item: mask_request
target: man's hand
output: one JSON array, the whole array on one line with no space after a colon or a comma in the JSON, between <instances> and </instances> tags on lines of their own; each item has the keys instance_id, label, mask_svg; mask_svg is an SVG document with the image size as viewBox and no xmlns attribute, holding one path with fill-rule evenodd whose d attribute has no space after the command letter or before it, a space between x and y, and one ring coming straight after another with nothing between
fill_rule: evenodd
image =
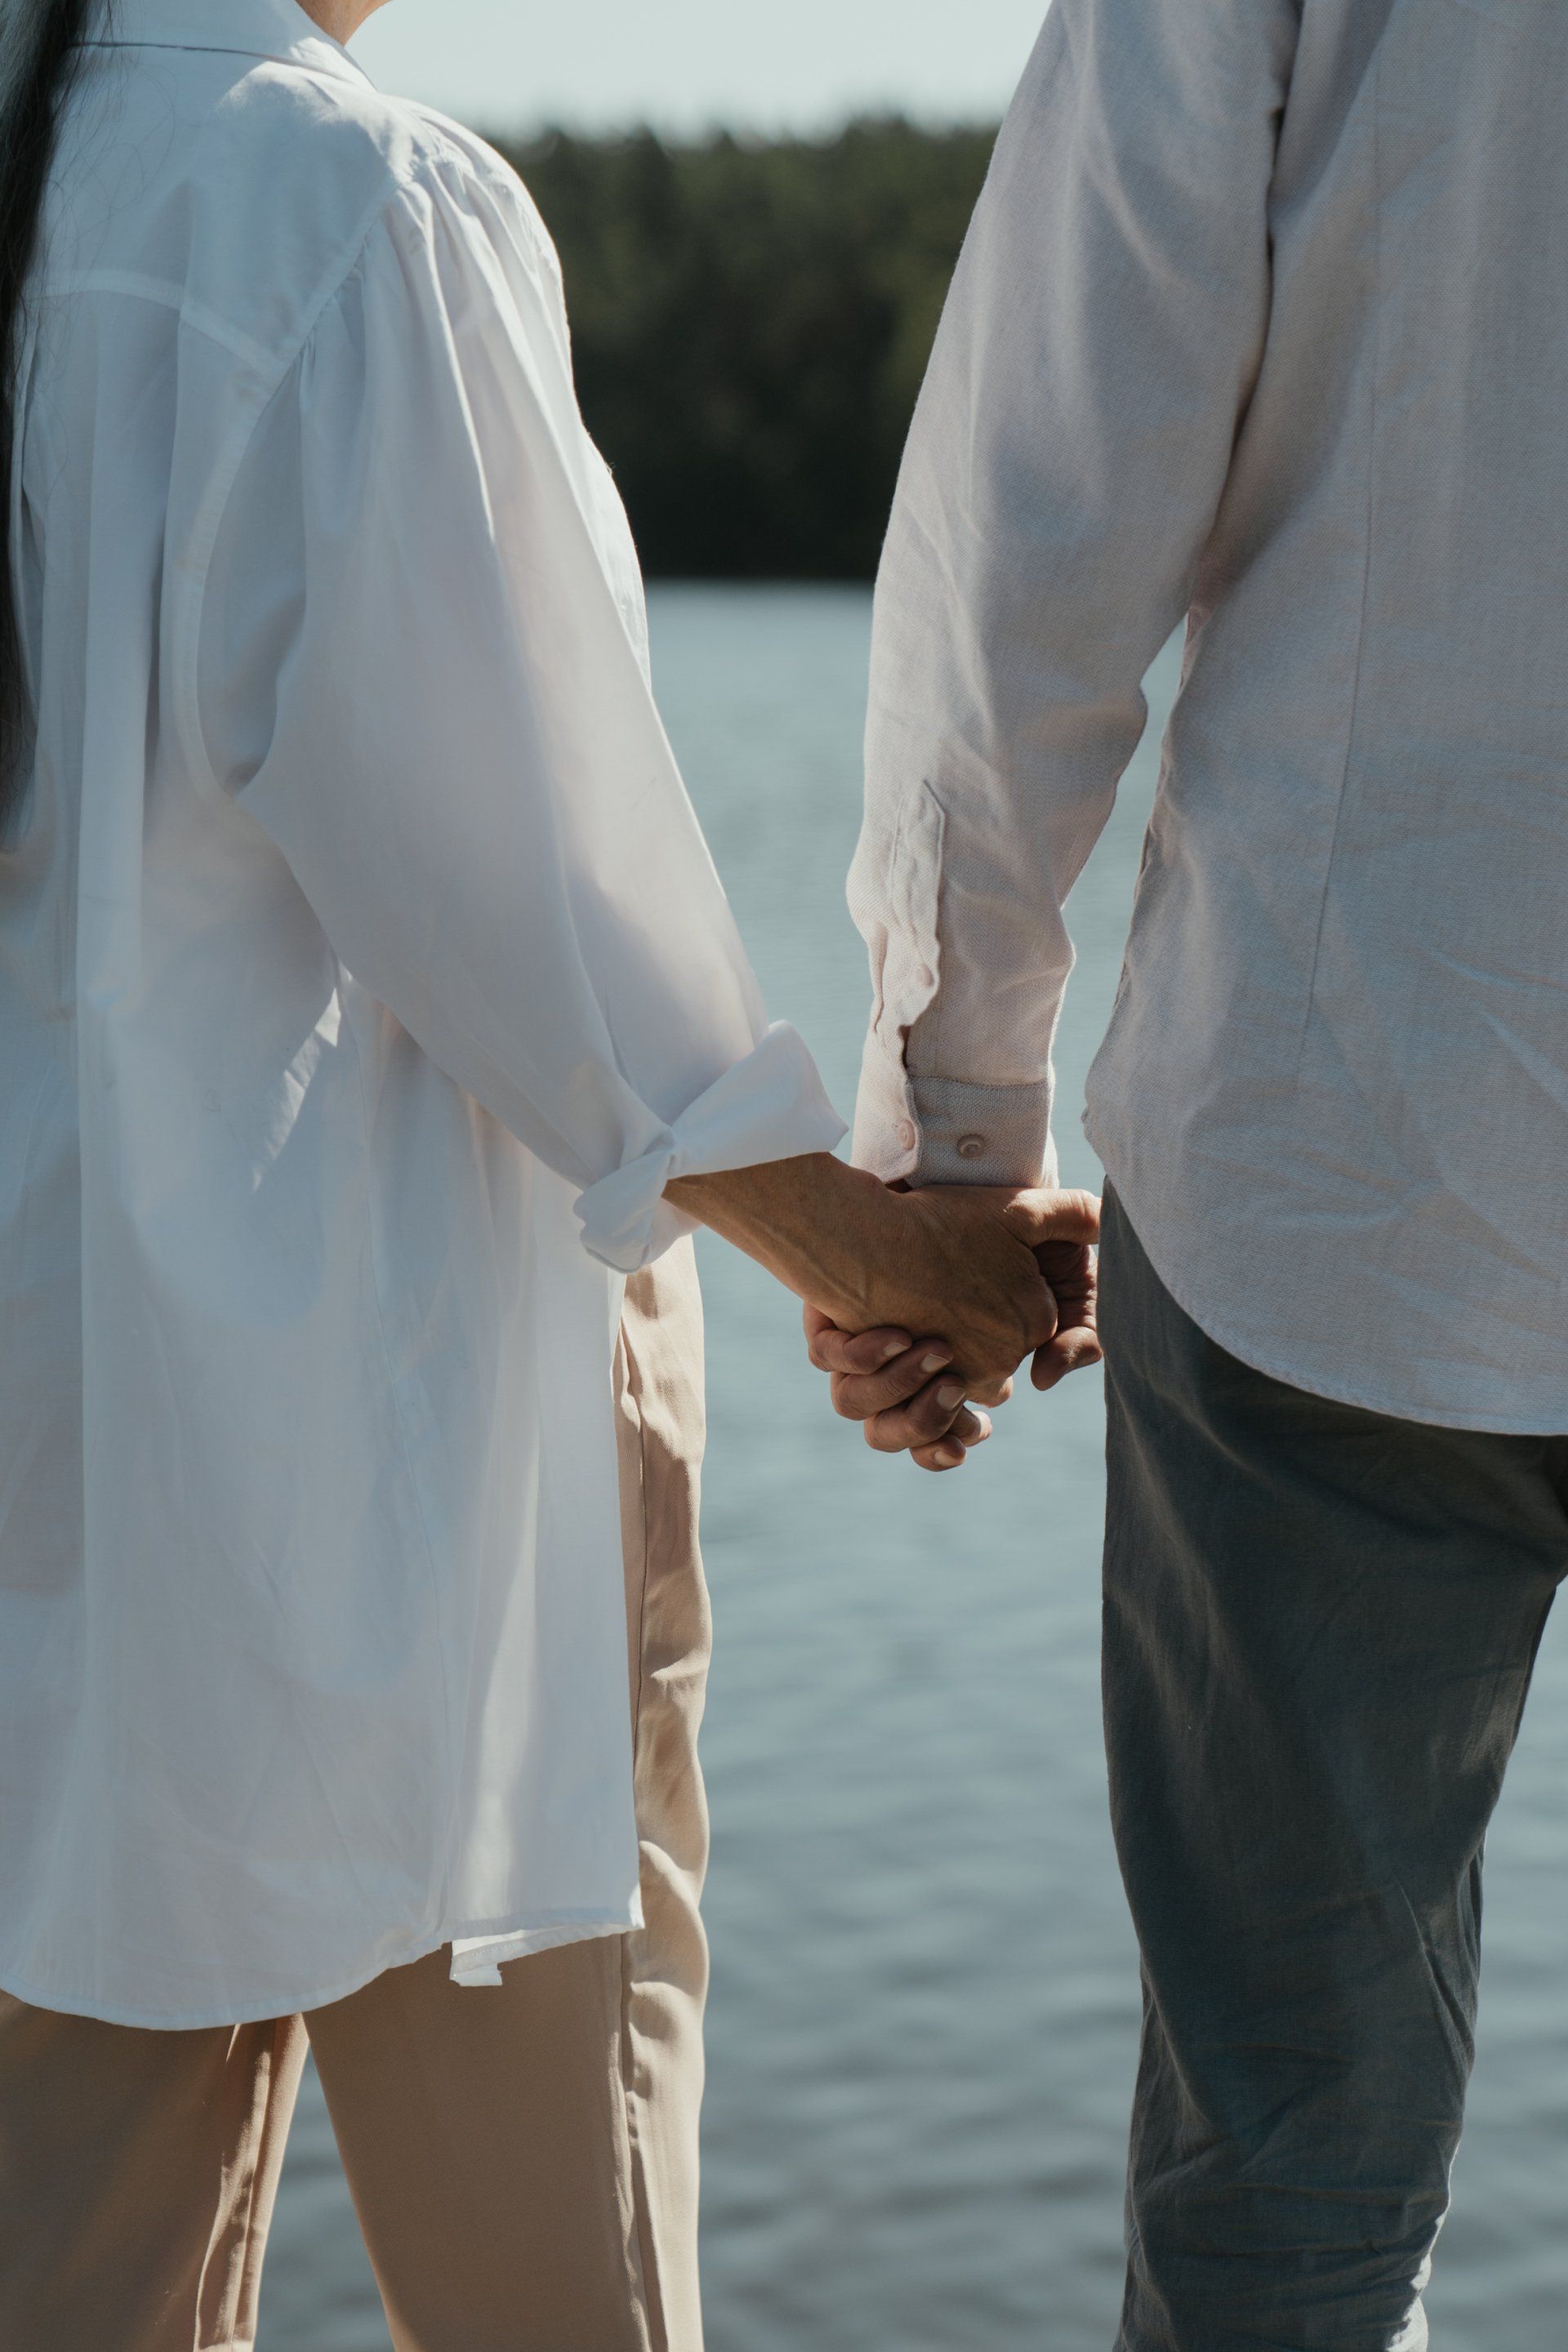
<instances>
[{"instance_id":1,"label":"man's hand","mask_svg":"<svg viewBox=\"0 0 1568 2352\"><path fill-rule=\"evenodd\" d=\"M937 1473L962 1466L967 1452L991 1435L990 1417L967 1407L963 1382L953 1372L951 1349L937 1339L911 1343L907 1333L887 1329L854 1334L840 1329L820 1310L807 1305L804 1323L812 1362L830 1374L834 1411L863 1424L867 1442L874 1450L889 1453L908 1451L919 1466Z\"/></svg>"},{"instance_id":2,"label":"man's hand","mask_svg":"<svg viewBox=\"0 0 1568 2352\"><path fill-rule=\"evenodd\" d=\"M841 1416L863 1423L868 1444L879 1452L908 1451L920 1467L938 1473L963 1466L969 1450L990 1435L990 1419L967 1408L964 1385L952 1370L952 1352L941 1340L912 1342L907 1331L887 1328L853 1333L842 1329L818 1309L808 1306L804 1316L808 1349L813 1363L830 1374L834 1408ZM1057 1301L1058 1325L1052 1339L1036 1351L1031 1373L1036 1389L1048 1391L1069 1372L1099 1362L1101 1351L1096 1330L1096 1258L1089 1244L1063 1237L1047 1241L1035 1249L1037 1262Z\"/></svg>"}]
</instances>

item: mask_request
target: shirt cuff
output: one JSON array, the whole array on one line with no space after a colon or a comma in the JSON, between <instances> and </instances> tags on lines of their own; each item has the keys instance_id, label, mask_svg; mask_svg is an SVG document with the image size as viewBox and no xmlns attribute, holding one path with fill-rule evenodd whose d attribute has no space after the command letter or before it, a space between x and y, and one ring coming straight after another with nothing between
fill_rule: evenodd
<instances>
[{"instance_id":1,"label":"shirt cuff","mask_svg":"<svg viewBox=\"0 0 1568 2352\"><path fill-rule=\"evenodd\" d=\"M1049 1080L1024 1086L990 1087L942 1078L914 1078L873 1040L868 1041L857 1109L854 1160L889 1182L902 1181L917 1186L954 1183L1025 1187L1056 1184L1058 1179L1057 1155L1050 1133L1052 1089Z\"/></svg>"},{"instance_id":2,"label":"shirt cuff","mask_svg":"<svg viewBox=\"0 0 1568 2352\"><path fill-rule=\"evenodd\" d=\"M732 1066L661 1134L654 1145L589 1188L576 1202L584 1244L591 1254L616 1270L629 1274L652 1262L693 1224L661 1197L668 1183L678 1176L711 1173L835 1150L847 1130L827 1097L812 1055L796 1031L787 1024L774 1024L750 1055Z\"/></svg>"}]
</instances>

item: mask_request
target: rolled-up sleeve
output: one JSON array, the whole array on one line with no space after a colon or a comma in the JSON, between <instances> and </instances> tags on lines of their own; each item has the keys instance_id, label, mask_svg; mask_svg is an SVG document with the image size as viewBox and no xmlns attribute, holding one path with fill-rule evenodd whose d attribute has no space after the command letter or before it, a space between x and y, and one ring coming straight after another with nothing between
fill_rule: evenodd
<instances>
[{"instance_id":1,"label":"rolled-up sleeve","mask_svg":"<svg viewBox=\"0 0 1568 2352\"><path fill-rule=\"evenodd\" d=\"M870 951L875 1000L857 1121L856 1158L888 1179L1032 1182L1051 1174L1052 1042L1073 958L1062 908L1106 820L1147 716L1140 683L1187 604L1264 345L1269 299L1268 193L1299 27L1298 0L1056 0L1003 132L951 292L903 463L875 601L866 820L850 881L851 908Z\"/></svg>"},{"instance_id":2,"label":"rolled-up sleeve","mask_svg":"<svg viewBox=\"0 0 1568 2352\"><path fill-rule=\"evenodd\" d=\"M596 1256L629 1272L684 1229L661 1195L669 1179L834 1148L844 1131L799 1036L768 1019L650 695L640 581L621 505L576 411L559 280L550 244L516 182L456 156L427 163L396 189L260 417L230 492L207 583L200 649L201 729L214 772L280 850L341 964L389 1009L431 1059L579 1192L584 1239Z\"/></svg>"}]
</instances>

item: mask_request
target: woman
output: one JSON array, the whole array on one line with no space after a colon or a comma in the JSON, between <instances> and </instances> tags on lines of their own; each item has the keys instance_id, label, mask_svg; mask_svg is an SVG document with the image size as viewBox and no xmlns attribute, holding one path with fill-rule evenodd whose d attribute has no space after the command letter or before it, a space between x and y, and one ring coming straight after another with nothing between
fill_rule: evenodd
<instances>
[{"instance_id":1,"label":"woman","mask_svg":"<svg viewBox=\"0 0 1568 2352\"><path fill-rule=\"evenodd\" d=\"M618 500L576 416L554 256L516 179L453 125L378 97L340 46L374 0L16 0L8 15L0 292L7 349L6 831L0 885L0 2344L178 2352L249 2343L265 2231L307 2034L314 2049L397 2345L437 2352L698 2345L694 2242L704 1816L693 1748L707 1642L692 1514L701 1405L690 1223L708 1217L840 1326L904 1325L897 1379L925 1382L910 1332L941 1328L973 1392L990 1395L1055 1320L1029 1243L1087 1229L1081 1206L977 1195L901 1200L828 1157L842 1129L794 1032L770 1027L648 697L640 583ZM939 1463L984 1433L925 1385L910 1428Z\"/></svg>"}]
</instances>

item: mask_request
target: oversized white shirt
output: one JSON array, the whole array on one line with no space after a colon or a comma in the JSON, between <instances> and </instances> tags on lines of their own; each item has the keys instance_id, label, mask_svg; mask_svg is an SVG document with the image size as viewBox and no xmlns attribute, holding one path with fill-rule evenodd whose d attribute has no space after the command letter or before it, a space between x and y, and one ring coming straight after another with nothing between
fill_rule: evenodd
<instances>
[{"instance_id":1,"label":"oversized white shirt","mask_svg":"<svg viewBox=\"0 0 1568 2352\"><path fill-rule=\"evenodd\" d=\"M843 1130L795 1033L771 1028L649 696L640 581L620 505L577 417L554 254L510 170L451 123L385 99L290 0L117 0L110 40L90 45L64 131L23 349L10 537L37 725L31 782L0 884L0 1984L33 2003L163 2028L246 2020L322 2002L448 1941L461 1970L636 1922L638 1900L610 1369L622 1280L680 1229L659 1198L668 1177L832 1147Z\"/></svg>"},{"instance_id":2,"label":"oversized white shirt","mask_svg":"<svg viewBox=\"0 0 1568 2352\"><path fill-rule=\"evenodd\" d=\"M1426 1422L1521 1433L1568 1429L1568 5L1537 0L1054 0L972 227L910 438L877 595L866 825L853 889L879 983L858 1130L858 1154L884 1175L1034 1181L1047 1158L1051 1039L1072 958L1063 910L1144 722L1141 678L1184 615L1188 639L1115 1015L1089 1087L1089 1132L1158 1270L1183 1305L1228 1349L1299 1387Z\"/></svg>"}]
</instances>

